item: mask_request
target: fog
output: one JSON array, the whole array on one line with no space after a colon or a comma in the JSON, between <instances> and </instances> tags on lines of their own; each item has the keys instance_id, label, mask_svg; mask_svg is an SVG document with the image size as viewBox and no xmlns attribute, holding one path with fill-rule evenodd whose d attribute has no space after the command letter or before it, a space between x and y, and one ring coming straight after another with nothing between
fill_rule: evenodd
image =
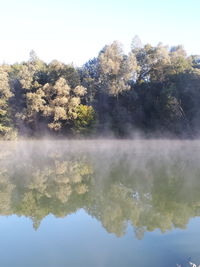
<instances>
[{"instance_id":1,"label":"fog","mask_svg":"<svg viewBox=\"0 0 200 267\"><path fill-rule=\"evenodd\" d=\"M132 225L138 239L142 239L145 232L159 229L163 232L177 228L185 228L190 219L200 214L200 197L199 193L200 187L200 141L160 140L81 140L55 141L44 140L37 141L2 142L0 154L0 215L21 215L31 218L34 229L38 228L41 222L47 215L52 214L57 217L64 217L83 208L90 215L98 219L106 230L118 236L124 236L128 223Z\"/></svg>"}]
</instances>

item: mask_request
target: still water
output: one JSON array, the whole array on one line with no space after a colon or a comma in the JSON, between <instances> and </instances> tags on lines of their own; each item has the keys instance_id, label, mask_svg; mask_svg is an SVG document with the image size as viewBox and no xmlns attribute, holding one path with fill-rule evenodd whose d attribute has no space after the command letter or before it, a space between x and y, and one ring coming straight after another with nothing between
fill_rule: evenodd
<instances>
[{"instance_id":1,"label":"still water","mask_svg":"<svg viewBox=\"0 0 200 267\"><path fill-rule=\"evenodd\" d=\"M124 141L98 140L96 141L53 141L5 142L0 144L0 266L5 267L129 267L135 266L148 267L155 267L188 266L188 260L200 265L200 141Z\"/></svg>"}]
</instances>

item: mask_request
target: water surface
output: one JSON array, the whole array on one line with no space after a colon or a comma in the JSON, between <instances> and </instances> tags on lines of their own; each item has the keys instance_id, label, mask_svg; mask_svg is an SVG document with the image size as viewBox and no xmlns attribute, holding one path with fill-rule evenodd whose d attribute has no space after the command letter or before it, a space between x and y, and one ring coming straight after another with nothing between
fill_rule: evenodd
<instances>
[{"instance_id":1,"label":"water surface","mask_svg":"<svg viewBox=\"0 0 200 267\"><path fill-rule=\"evenodd\" d=\"M200 141L163 141L159 140L143 141L124 141L98 140L96 141L51 141L7 142L1 143L0 160L0 266L7 267L19 266L24 267L42 267L46 266L55 267L111 267L154 266L165 267L181 265L188 266L188 259L196 263L200 264L200 165Z\"/></svg>"}]
</instances>

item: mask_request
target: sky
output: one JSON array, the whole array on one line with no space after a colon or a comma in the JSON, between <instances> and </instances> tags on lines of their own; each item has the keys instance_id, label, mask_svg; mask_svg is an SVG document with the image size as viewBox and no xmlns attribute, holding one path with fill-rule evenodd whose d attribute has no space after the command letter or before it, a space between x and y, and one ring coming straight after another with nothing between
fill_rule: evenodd
<instances>
[{"instance_id":1,"label":"sky","mask_svg":"<svg viewBox=\"0 0 200 267\"><path fill-rule=\"evenodd\" d=\"M170 46L182 44L189 54L200 54L200 0L69 0L0 0L0 63L11 63L20 62L28 59L30 50L34 50L41 59L48 63L54 59L60 60L65 63L74 63L75 66L80 66L90 59L98 55L98 52L106 45L117 39L123 44L126 54L130 48L131 42L134 36L138 35L144 44L149 43L156 46L159 42Z\"/></svg>"}]
</instances>

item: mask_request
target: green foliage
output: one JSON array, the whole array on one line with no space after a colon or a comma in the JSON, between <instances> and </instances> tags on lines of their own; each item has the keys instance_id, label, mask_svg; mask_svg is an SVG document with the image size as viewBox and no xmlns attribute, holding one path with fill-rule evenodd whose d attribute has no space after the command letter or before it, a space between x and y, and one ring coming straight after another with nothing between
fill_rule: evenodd
<instances>
[{"instance_id":1,"label":"green foliage","mask_svg":"<svg viewBox=\"0 0 200 267\"><path fill-rule=\"evenodd\" d=\"M96 128L96 134L110 133L122 137L129 136L133 130L141 131L148 135L153 135L157 133L184 136L198 136L200 132L200 111L199 106L200 96L199 91L200 77L199 56L188 56L182 46L170 47L160 44L153 46L149 44L143 45L138 36L133 39L131 51L127 54L123 53L122 45L116 41L104 47L100 52L97 58L91 60L79 68L55 60L48 64L39 59L33 50L30 54L30 59L26 62L19 63L12 65L0 65L0 136L9 139L16 134L30 136L41 136L45 133L54 135L89 134Z\"/></svg>"},{"instance_id":2,"label":"green foliage","mask_svg":"<svg viewBox=\"0 0 200 267\"><path fill-rule=\"evenodd\" d=\"M37 89L34 93L27 93L27 116L34 119L36 114L41 113L44 117L48 117L49 119L48 127L53 130L57 131L61 129L63 125L66 121L73 120L77 118L77 114L76 110L80 103L80 97L86 93L86 89L82 86L78 86L74 89L70 88L65 79L61 77L56 81L54 85L47 83L41 88Z\"/></svg>"},{"instance_id":3,"label":"green foliage","mask_svg":"<svg viewBox=\"0 0 200 267\"><path fill-rule=\"evenodd\" d=\"M13 95L11 91L10 85L9 82L9 77L8 73L10 68L8 67L10 66L3 65L1 66L0 67L0 138L6 139L10 140L9 139L15 136L14 131L15 131L12 126L11 111L11 107L9 101Z\"/></svg>"},{"instance_id":4,"label":"green foliage","mask_svg":"<svg viewBox=\"0 0 200 267\"><path fill-rule=\"evenodd\" d=\"M77 117L74 121L74 129L76 133L83 134L88 134L93 132L94 131L95 123L96 123L95 116L95 112L92 106L80 105L76 108Z\"/></svg>"}]
</instances>

